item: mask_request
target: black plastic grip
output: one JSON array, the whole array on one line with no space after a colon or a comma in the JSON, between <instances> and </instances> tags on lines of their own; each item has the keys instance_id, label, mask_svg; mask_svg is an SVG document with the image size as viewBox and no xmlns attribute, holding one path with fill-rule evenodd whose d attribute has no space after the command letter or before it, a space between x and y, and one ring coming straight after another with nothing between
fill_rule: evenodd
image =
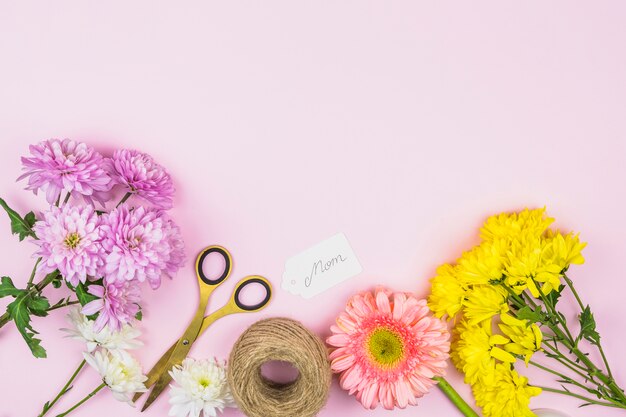
<instances>
[{"instance_id":1,"label":"black plastic grip","mask_svg":"<svg viewBox=\"0 0 626 417\"><path fill-rule=\"evenodd\" d=\"M267 282L261 279L257 278L252 278L245 281L236 289L234 296L234 300L237 306L241 309L247 311L255 311L260 309L266 305L269 301L271 297L271 288ZM266 292L265 298L257 304L249 306L242 303L239 298L240 293L243 288L249 285L255 283L261 284L264 288Z\"/></svg>"},{"instance_id":2,"label":"black plastic grip","mask_svg":"<svg viewBox=\"0 0 626 417\"><path fill-rule=\"evenodd\" d=\"M197 272L202 281L208 285L217 285L224 281L229 275L232 267L230 255L224 249L217 247L212 247L204 250L201 254L197 264ZM206 257L211 253L215 253L215 252L220 254L224 258L225 266L224 270L222 274L218 279L212 280L205 275L203 269L203 264Z\"/></svg>"}]
</instances>

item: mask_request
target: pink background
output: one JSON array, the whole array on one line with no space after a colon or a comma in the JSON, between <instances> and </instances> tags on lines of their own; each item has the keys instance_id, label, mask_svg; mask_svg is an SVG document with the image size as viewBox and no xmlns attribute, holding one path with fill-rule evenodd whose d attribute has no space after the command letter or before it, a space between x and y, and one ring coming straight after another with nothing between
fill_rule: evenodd
<instances>
[{"instance_id":1,"label":"pink background","mask_svg":"<svg viewBox=\"0 0 626 417\"><path fill-rule=\"evenodd\" d=\"M204 245L218 243L230 248L235 260L234 277L255 273L267 276L276 288L273 304L260 314L231 316L216 323L194 346L193 357L226 357L240 332L261 317L288 315L324 336L350 294L381 284L427 296L429 279L439 264L453 259L477 241L477 229L486 216L500 211L545 206L561 227L579 231L589 245L585 252L587 263L571 272L586 301L593 306L614 372L623 387L626 383L626 358L623 354L625 193L626 155L626 6L624 2L531 1L513 5L503 1L450 3L401 1L231 1L225 2L84 1L4 2L0 6L0 194L21 211L45 207L43 197L34 197L15 182L27 144L51 137L83 139L105 153L124 146L147 151L169 169L178 187L173 215L182 228L190 260ZM50 318L34 320L50 358L33 359L13 326L0 330L0 417L34 416L63 384L80 360L81 343L63 338L64 312L55 312ZM338 232L345 232L364 268L364 273L309 301L279 289L285 259ZM144 348L138 354L146 370L188 323L196 306L196 283L190 262L173 282L166 282L158 292L145 291ZM8 235L9 223L3 214L0 218L0 273L23 285L31 268L33 246ZM387 411L366 412L334 384L327 407L320 416L387 416ZM104 391L74 415L101 417L139 415ZM624 412L595 408L576 409L578 402L547 394L533 400L533 406L553 406L574 415L624 416ZM436 389L414 409L393 412L399 416L458 415ZM56 412L64 410L98 384L94 371L85 372ZM145 415L166 416L168 407L166 394ZM224 302L234 283L229 282L215 295L212 306ZM453 369L450 378L469 400L469 392ZM225 417L242 415L231 409Z\"/></svg>"}]
</instances>

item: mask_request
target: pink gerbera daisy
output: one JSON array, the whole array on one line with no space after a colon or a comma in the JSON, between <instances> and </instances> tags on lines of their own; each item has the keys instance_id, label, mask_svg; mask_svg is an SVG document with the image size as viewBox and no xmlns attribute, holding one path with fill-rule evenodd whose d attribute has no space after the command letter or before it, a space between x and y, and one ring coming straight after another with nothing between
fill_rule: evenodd
<instances>
[{"instance_id":1,"label":"pink gerbera daisy","mask_svg":"<svg viewBox=\"0 0 626 417\"><path fill-rule=\"evenodd\" d=\"M63 191L69 193L82 195L85 200L91 204L93 200L103 203L109 198L108 192L112 186L111 179L102 167L103 157L92 148L83 143L67 139L50 139L29 147L31 157L22 157L23 168L26 172L17 179L19 180L28 177L28 184L27 189L33 191L36 195L38 190L45 191L48 204L53 204L58 201Z\"/></svg>"},{"instance_id":2,"label":"pink gerbera daisy","mask_svg":"<svg viewBox=\"0 0 626 417\"><path fill-rule=\"evenodd\" d=\"M91 205L76 207L66 205L61 208L53 206L43 214L43 219L36 222L33 229L38 239L34 241L39 247L36 255L42 258L38 268L40 272L48 273L58 269L63 277L71 284L75 286L80 282L85 282L88 276L96 276L99 269L103 264L105 254L100 243L100 219Z\"/></svg>"},{"instance_id":3,"label":"pink gerbera daisy","mask_svg":"<svg viewBox=\"0 0 626 417\"><path fill-rule=\"evenodd\" d=\"M121 330L122 326L132 320L139 311L140 293L139 283L136 281L129 281L108 283L105 278L103 285L90 285L87 292L99 298L86 304L82 310L82 314L89 315L98 314L94 324L94 331L99 332L107 325L113 330L117 331Z\"/></svg>"},{"instance_id":4,"label":"pink gerbera daisy","mask_svg":"<svg viewBox=\"0 0 626 417\"><path fill-rule=\"evenodd\" d=\"M424 395L435 383L433 377L444 375L449 351L449 334L444 323L432 316L424 300L419 300L410 293L393 292L379 287L373 292L367 292L355 295L347 302L346 311L342 312L331 329L333 335L326 340L333 349L330 355L332 370L340 375L340 386L355 395L365 408L374 409L380 402L385 409L404 408L408 405L416 405L416 399Z\"/></svg>"},{"instance_id":5,"label":"pink gerbera daisy","mask_svg":"<svg viewBox=\"0 0 626 417\"><path fill-rule=\"evenodd\" d=\"M150 155L134 150L116 150L111 158L105 159L105 166L115 183L123 185L128 193L137 195L157 207L163 209L170 209L173 205L174 186L171 178L167 171L162 166L155 162Z\"/></svg>"}]
</instances>

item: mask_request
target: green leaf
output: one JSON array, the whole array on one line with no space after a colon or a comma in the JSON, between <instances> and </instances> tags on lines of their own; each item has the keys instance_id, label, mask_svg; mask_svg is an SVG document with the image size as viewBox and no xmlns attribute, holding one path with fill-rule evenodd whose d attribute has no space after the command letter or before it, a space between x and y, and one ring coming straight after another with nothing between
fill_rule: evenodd
<instances>
[{"instance_id":1,"label":"green leaf","mask_svg":"<svg viewBox=\"0 0 626 417\"><path fill-rule=\"evenodd\" d=\"M139 321L141 321L143 316L143 314L141 310L140 310L136 313L135 318Z\"/></svg>"},{"instance_id":2,"label":"green leaf","mask_svg":"<svg viewBox=\"0 0 626 417\"><path fill-rule=\"evenodd\" d=\"M61 275L57 275L52 281L51 283L53 287L57 289L61 287L63 280L62 276Z\"/></svg>"},{"instance_id":3,"label":"green leaf","mask_svg":"<svg viewBox=\"0 0 626 417\"><path fill-rule=\"evenodd\" d=\"M32 229L33 226L36 220L33 211L30 212L23 218L15 211L9 207L5 201L0 197L0 205L7 213L11 221L11 230L13 234L19 235L19 240L21 241L25 239L26 237L31 236L36 238L36 236Z\"/></svg>"},{"instance_id":4,"label":"green leaf","mask_svg":"<svg viewBox=\"0 0 626 417\"><path fill-rule=\"evenodd\" d=\"M36 221L36 219L35 215L33 211L30 211L25 215L24 220L28 226L32 229Z\"/></svg>"},{"instance_id":5,"label":"green leaf","mask_svg":"<svg viewBox=\"0 0 626 417\"><path fill-rule=\"evenodd\" d=\"M75 291L79 302L80 302L81 306L83 306L92 301L97 299L99 298L87 292L88 286L86 283L82 283L78 282L80 283L75 287ZM96 284L91 284L94 285Z\"/></svg>"},{"instance_id":6,"label":"green leaf","mask_svg":"<svg viewBox=\"0 0 626 417\"><path fill-rule=\"evenodd\" d=\"M546 295L547 300L549 301L550 305L555 306L558 302L559 298L561 297L563 289L565 288L565 285L561 284L558 289L558 290L551 291L550 293Z\"/></svg>"},{"instance_id":7,"label":"green leaf","mask_svg":"<svg viewBox=\"0 0 626 417\"><path fill-rule=\"evenodd\" d=\"M521 308L521 309L517 311L516 315L518 319L523 320L529 320L529 323L538 323L543 321L543 316L541 311L541 307L537 307L537 310L532 310L529 306L525 306Z\"/></svg>"},{"instance_id":8,"label":"green leaf","mask_svg":"<svg viewBox=\"0 0 626 417\"><path fill-rule=\"evenodd\" d=\"M30 312L35 315L40 317L44 317L48 315L47 311L50 307L50 304L47 298L43 296L35 294L29 297L27 302L27 306Z\"/></svg>"},{"instance_id":9,"label":"green leaf","mask_svg":"<svg viewBox=\"0 0 626 417\"><path fill-rule=\"evenodd\" d=\"M596 324L595 319L588 304L579 316L579 320L581 328L579 333L578 339L584 338L593 344L598 345L600 341L600 336L596 329Z\"/></svg>"},{"instance_id":10,"label":"green leaf","mask_svg":"<svg viewBox=\"0 0 626 417\"><path fill-rule=\"evenodd\" d=\"M28 307L30 298L28 293L25 292L17 296L15 300L7 306L7 311L30 349L33 355L38 358L43 358L47 357L46 351L41 345L41 340L35 337L36 332L32 327L30 323L30 311Z\"/></svg>"},{"instance_id":11,"label":"green leaf","mask_svg":"<svg viewBox=\"0 0 626 417\"><path fill-rule=\"evenodd\" d=\"M10 277L1 277L0 284L0 298L8 296L15 297L26 290L19 289L15 287Z\"/></svg>"}]
</instances>

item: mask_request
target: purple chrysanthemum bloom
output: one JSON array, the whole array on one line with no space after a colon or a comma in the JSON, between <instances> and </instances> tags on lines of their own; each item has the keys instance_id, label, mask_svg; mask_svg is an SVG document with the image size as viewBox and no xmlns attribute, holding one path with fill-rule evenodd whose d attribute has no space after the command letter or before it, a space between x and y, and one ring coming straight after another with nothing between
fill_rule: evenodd
<instances>
[{"instance_id":1,"label":"purple chrysanthemum bloom","mask_svg":"<svg viewBox=\"0 0 626 417\"><path fill-rule=\"evenodd\" d=\"M183 266L185 261L184 244L180 231L180 229L167 215L163 214L166 220L166 233L168 244L171 250L165 266L164 272L169 278L173 278L179 269Z\"/></svg>"},{"instance_id":2,"label":"purple chrysanthemum bloom","mask_svg":"<svg viewBox=\"0 0 626 417\"><path fill-rule=\"evenodd\" d=\"M164 212L160 210L142 207L130 208L125 204L102 216L103 224L101 228L102 244L107 254L103 270L103 274L109 282L136 280L140 282L147 280L154 290L160 286L161 276L165 271L169 276L173 274L182 261L182 243L178 229Z\"/></svg>"},{"instance_id":3,"label":"purple chrysanthemum bloom","mask_svg":"<svg viewBox=\"0 0 626 417\"><path fill-rule=\"evenodd\" d=\"M123 325L131 321L139 311L140 293L139 285L138 281L108 282L105 278L103 286L97 285L90 285L87 292L99 298L86 304L82 309L82 313L86 315L98 314L94 324L94 331L98 332L108 325L112 330L119 331Z\"/></svg>"},{"instance_id":4,"label":"purple chrysanthemum bloom","mask_svg":"<svg viewBox=\"0 0 626 417\"><path fill-rule=\"evenodd\" d=\"M108 192L113 185L110 177L103 168L103 157L92 148L81 142L77 142L69 139L50 139L29 147L31 157L22 157L23 168L26 172L18 178L18 181L29 176L27 189L32 190L36 195L39 189L45 192L47 201L51 205L58 201L63 190L69 193L80 194L90 205L94 200L103 204L110 197Z\"/></svg>"},{"instance_id":5,"label":"purple chrysanthemum bloom","mask_svg":"<svg viewBox=\"0 0 626 417\"><path fill-rule=\"evenodd\" d=\"M80 282L85 282L88 276L95 276L103 264L104 252L100 242L100 219L91 205L76 207L65 205L61 208L53 206L43 215L43 219L35 223L33 230L38 238L35 242L40 248L35 254L43 259L37 269L42 272L48 273L58 269L63 277L71 284L75 286Z\"/></svg>"},{"instance_id":6,"label":"purple chrysanthemum bloom","mask_svg":"<svg viewBox=\"0 0 626 417\"><path fill-rule=\"evenodd\" d=\"M120 184L124 186L127 192L137 195L155 206L162 209L170 209L173 205L174 186L171 178L167 171L162 166L155 162L150 155L134 150L116 150L112 158L105 159L105 166L115 184Z\"/></svg>"}]
</instances>

